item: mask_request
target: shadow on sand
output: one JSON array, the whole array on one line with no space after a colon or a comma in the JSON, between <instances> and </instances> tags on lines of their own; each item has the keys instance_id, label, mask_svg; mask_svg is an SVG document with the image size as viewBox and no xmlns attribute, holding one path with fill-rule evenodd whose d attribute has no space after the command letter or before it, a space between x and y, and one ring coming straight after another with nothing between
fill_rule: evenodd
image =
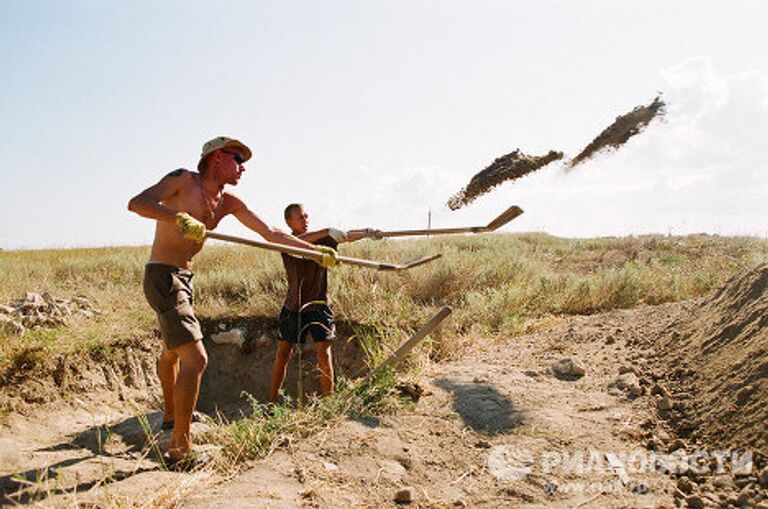
<instances>
[{"instance_id":1,"label":"shadow on sand","mask_svg":"<svg viewBox=\"0 0 768 509\"><path fill-rule=\"evenodd\" d=\"M507 396L503 395L488 383L469 383L443 378L434 382L437 386L453 394L453 409L459 414L465 425L477 432L489 435L503 434L512 430L523 422L523 413L517 409Z\"/></svg>"},{"instance_id":2,"label":"shadow on sand","mask_svg":"<svg viewBox=\"0 0 768 509\"><path fill-rule=\"evenodd\" d=\"M93 426L75 435L68 441L35 450L36 454L72 452L76 457L61 459L48 465L6 475L0 477L0 505L15 505L41 501L52 496L67 493L82 493L98 485L106 485L126 479L138 474L164 468L159 456L160 448L151 446L169 439L170 432L159 432L163 412L156 412L128 418L106 426L100 425Z\"/></svg>"}]
</instances>

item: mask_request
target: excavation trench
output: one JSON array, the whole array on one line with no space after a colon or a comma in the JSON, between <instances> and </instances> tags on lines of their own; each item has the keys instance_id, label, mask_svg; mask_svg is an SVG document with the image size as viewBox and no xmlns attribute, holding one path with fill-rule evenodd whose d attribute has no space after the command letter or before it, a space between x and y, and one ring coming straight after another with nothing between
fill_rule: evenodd
<instances>
[{"instance_id":1,"label":"excavation trench","mask_svg":"<svg viewBox=\"0 0 768 509\"><path fill-rule=\"evenodd\" d=\"M40 406L63 400L71 401L73 397L122 407L126 401L144 407L161 409L162 403L161 387L156 372L156 361L162 344L157 332L151 335L148 330L144 335L119 342L104 351L79 352L50 357L33 349L21 356L0 375L0 408L8 415L30 413ZM258 316L224 320L202 318L204 345L210 359L202 380L197 410L214 415L218 413L235 416L249 412L253 401L267 402L278 337L277 319ZM367 357L357 338L367 327L362 324L340 321L332 352L336 378L360 376L367 373ZM306 397L319 392L315 346L311 341L302 348L303 387ZM244 329L246 342L243 349L229 344L216 344L210 338L212 333L226 331L235 328ZM288 365L284 393L294 399L297 395L298 356L296 348Z\"/></svg>"},{"instance_id":2,"label":"excavation trench","mask_svg":"<svg viewBox=\"0 0 768 509\"><path fill-rule=\"evenodd\" d=\"M251 409L253 401L267 402L278 338L277 321L259 316L235 320L204 320L203 325L205 336L204 343L209 359L207 368L203 376L197 408L204 413L213 414L220 412L228 415L246 413ZM336 377L352 378L366 373L367 357L355 333L362 325L342 321L337 323L337 336L332 349L333 363ZM315 343L309 342L301 347L301 368L304 397L320 393ZM299 365L298 345L296 346L288 365L283 390L284 394L294 400L298 397ZM231 344L217 344L210 339L212 333L238 328L245 331L245 342L242 348Z\"/></svg>"},{"instance_id":3,"label":"excavation trench","mask_svg":"<svg viewBox=\"0 0 768 509\"><path fill-rule=\"evenodd\" d=\"M733 276L724 286L701 299L583 316L573 316L552 327L469 352L458 361L432 365L424 375L426 391L418 407L374 422L346 421L318 440L295 441L224 487L201 494L196 507L218 507L242 500L250 507L280 503L281 508L306 506L306 486L319 486L331 506L390 506L394 485L445 486L444 506L456 506L460 496L473 508L497 492L490 504L584 507L583 491L566 491L565 487L616 484L615 470L543 468L546 455L572 459L595 450L643 455L646 450L652 470L636 465L626 474L651 491L634 492L633 484L600 491L586 500L598 507L655 506L725 506L720 501L744 499L760 502L728 506L759 507L767 499L768 442L764 424L768 418L768 265L764 263ZM148 333L116 346L107 354L51 359L33 369L33 354L3 375L0 395L42 399L53 394L85 394L110 400L93 409L40 407L37 416L14 415L0 431L0 506L77 491L77 496L102 483L112 493L122 488L140 501L158 493L157 483L165 479L177 490L182 478L158 469L157 461L145 457L146 435L140 423L146 419L152 429L160 428L161 411L145 415L133 410L114 413L109 404L119 399L131 402L161 395L153 364L162 343ZM275 348L277 320L267 317L247 317L227 320L203 320L209 359L198 407L205 411L244 412L250 402L243 392L262 402L267 392ZM373 336L375 331L359 324L340 322L335 354L338 377L365 371L366 356L355 338ZM576 381L554 377L551 364L565 357L582 361L587 373ZM698 451L749 453L749 470L726 460L721 473L714 458L700 465ZM211 343L210 333L238 327L246 330L247 348ZM310 344L305 351L306 392L317 391L314 352ZM618 376L629 373L637 380L637 395L612 391ZM677 453L696 459L695 470L678 472ZM296 358L288 368L287 393L296 395ZM501 483L516 482L514 490L497 491ZM530 467L526 479L508 477ZM207 424L201 421L193 431L198 437ZM170 434L165 433L159 442L164 449ZM298 471L307 482L295 479ZM147 405L159 409L159 401Z\"/></svg>"}]
</instances>

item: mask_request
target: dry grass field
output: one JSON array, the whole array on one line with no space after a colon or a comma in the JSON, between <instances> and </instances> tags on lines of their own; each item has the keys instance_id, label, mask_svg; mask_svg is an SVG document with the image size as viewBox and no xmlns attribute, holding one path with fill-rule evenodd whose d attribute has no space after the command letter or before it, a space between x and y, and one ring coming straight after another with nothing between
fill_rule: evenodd
<instances>
[{"instance_id":1,"label":"dry grass field","mask_svg":"<svg viewBox=\"0 0 768 509\"><path fill-rule=\"evenodd\" d=\"M685 388L698 383L706 395L715 382L696 377L696 365L681 374L673 369L698 357L695 351L680 357L682 345L714 342L706 334L711 330L739 352L734 333L755 334L753 325L736 327L728 320L741 315L727 307L738 301L748 324L764 299L762 272L731 279L768 261L768 241L707 235L580 239L563 239L541 234L493 235L399 241L366 241L341 247L345 255L395 262L441 252L441 260L398 274L341 266L330 273L331 294L344 342L337 346L338 391L333 397L308 400L297 408L293 399L269 411L258 399L274 355L272 342L249 354L207 341L210 359L198 405L211 416L195 426L196 442L220 452L209 470L184 475L168 473L151 458L165 439L153 429L159 425L159 388L152 363L161 343L154 333L155 319L141 292L147 247L0 252L0 304L11 304L33 291L64 299L83 295L101 312L93 316L71 316L66 324L27 328L23 335L0 330L0 477L5 502L40 502L46 506L171 507L191 501L193 507L217 507L236 496L235 507L379 507L391 503L392 491L403 482L415 483L426 494L432 485L442 486L442 503L425 502L417 507L451 507L463 501L479 507L539 506L560 500L562 508L585 502L581 495L547 493L544 480L535 476L511 487L489 473L485 448L505 447L511 439L543 454L547 447L589 447L596 441L618 448L672 443L674 437L693 438L684 401L678 413L657 413L649 387L640 399L617 397L610 388L617 371L633 369L647 386L653 379L670 387L670 397L691 398ZM279 255L252 248L216 244L207 246L195 261L196 309L206 333L245 324L253 337L273 337L286 286ZM444 305L454 311L418 350L411 364L364 385L346 375L375 363ZM566 355L587 364L584 382L563 381L550 375L549 364ZM761 391L754 381L763 368L757 355L741 376L747 389L733 388L742 404ZM255 396L238 413L224 415L206 410L243 391ZM642 503L664 505L673 498L673 480L662 478ZM600 506L621 507L638 503L636 493L601 494ZM701 437L723 437L732 413L719 420L727 426L702 428ZM420 402L401 387L414 381L425 393ZM710 324L701 330L697 309L711 309ZM707 300L725 291L745 296L723 302ZM740 437L748 437L755 424L747 418L740 425ZM720 349L701 362L725 361ZM731 497L728 485L719 494Z\"/></svg>"},{"instance_id":2,"label":"dry grass field","mask_svg":"<svg viewBox=\"0 0 768 509\"><path fill-rule=\"evenodd\" d=\"M707 235L679 237L651 236L578 240L563 239L541 234L523 234L386 242L367 241L342 247L343 254L395 262L426 254L443 253L443 258L426 266L395 275L342 266L331 273L331 290L337 316L350 321L374 325L385 338L388 331L407 329L424 322L438 308L447 304L455 310L435 346L437 356L455 355L478 339L508 339L565 315L581 315L689 299L704 294L744 267L752 266L768 257L768 243L754 238L727 238ZM29 329L23 337L0 331L0 374L21 356L26 359L82 350L105 349L127 339L148 334L154 326L154 316L143 298L141 280L149 249L141 247L0 252L0 303L8 304L30 292L47 292L58 298L86 295L103 313L93 320L72 320L67 327ZM276 317L287 289L279 256L253 248L221 245L208 245L197 259L194 267L198 316L214 318L244 316Z\"/></svg>"}]
</instances>

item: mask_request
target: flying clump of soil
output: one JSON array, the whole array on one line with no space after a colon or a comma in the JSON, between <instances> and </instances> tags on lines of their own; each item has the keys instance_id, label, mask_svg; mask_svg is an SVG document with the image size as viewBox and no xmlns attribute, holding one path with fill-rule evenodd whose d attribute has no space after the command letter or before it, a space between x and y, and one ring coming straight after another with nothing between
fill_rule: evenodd
<instances>
[{"instance_id":1,"label":"flying clump of soil","mask_svg":"<svg viewBox=\"0 0 768 509\"><path fill-rule=\"evenodd\" d=\"M544 156L532 156L521 153L519 149L495 159L493 163L472 177L469 184L451 197L448 201L448 207L452 210L456 210L470 203L479 197L505 181L518 179L543 167L554 161L564 158L562 152L551 150Z\"/></svg>"},{"instance_id":2,"label":"flying clump of soil","mask_svg":"<svg viewBox=\"0 0 768 509\"><path fill-rule=\"evenodd\" d=\"M572 168L606 148L618 149L632 137L643 131L654 118L663 117L666 111L666 103L657 95L650 104L638 106L626 114L618 116L614 122L602 132L574 158L568 163L568 167Z\"/></svg>"},{"instance_id":3,"label":"flying clump of soil","mask_svg":"<svg viewBox=\"0 0 768 509\"><path fill-rule=\"evenodd\" d=\"M493 163L473 176L469 184L451 197L447 203L450 210L458 210L505 181L518 179L564 157L562 152L553 150L542 156L527 155L517 150L495 159ZM575 157L567 163L567 167L572 168L606 148L618 149L632 137L643 131L655 117L663 117L666 111L666 103L657 95L650 104L635 107L632 111L620 116Z\"/></svg>"}]
</instances>

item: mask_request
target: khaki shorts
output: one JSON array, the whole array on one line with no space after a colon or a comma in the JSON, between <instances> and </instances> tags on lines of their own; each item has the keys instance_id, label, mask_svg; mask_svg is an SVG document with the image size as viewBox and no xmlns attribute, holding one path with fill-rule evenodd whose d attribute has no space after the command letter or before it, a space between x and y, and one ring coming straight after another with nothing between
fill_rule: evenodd
<instances>
[{"instance_id":1,"label":"khaki shorts","mask_svg":"<svg viewBox=\"0 0 768 509\"><path fill-rule=\"evenodd\" d=\"M193 299L192 272L170 265L158 263L147 263L143 286L147 301L157 314L160 331L167 349L173 349L184 344L201 340L203 336L198 319L195 317L192 305Z\"/></svg>"}]
</instances>

